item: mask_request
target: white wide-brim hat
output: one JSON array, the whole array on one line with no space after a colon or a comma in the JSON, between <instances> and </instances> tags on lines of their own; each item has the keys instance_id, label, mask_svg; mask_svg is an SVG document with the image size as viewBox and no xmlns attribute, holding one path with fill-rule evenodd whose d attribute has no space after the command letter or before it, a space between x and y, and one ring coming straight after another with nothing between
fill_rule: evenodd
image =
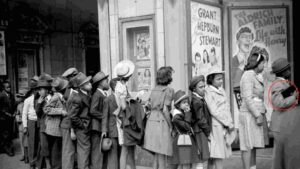
<instances>
[{"instance_id":1,"label":"white wide-brim hat","mask_svg":"<svg viewBox=\"0 0 300 169\"><path fill-rule=\"evenodd\" d=\"M226 72L224 71L218 66L214 66L212 67L208 70L208 72L207 76L214 74L223 74Z\"/></svg>"},{"instance_id":2,"label":"white wide-brim hat","mask_svg":"<svg viewBox=\"0 0 300 169\"><path fill-rule=\"evenodd\" d=\"M135 69L135 66L133 62L129 60L124 60L120 62L115 66L114 71L114 77L126 77L124 78L131 76L133 73Z\"/></svg>"}]
</instances>

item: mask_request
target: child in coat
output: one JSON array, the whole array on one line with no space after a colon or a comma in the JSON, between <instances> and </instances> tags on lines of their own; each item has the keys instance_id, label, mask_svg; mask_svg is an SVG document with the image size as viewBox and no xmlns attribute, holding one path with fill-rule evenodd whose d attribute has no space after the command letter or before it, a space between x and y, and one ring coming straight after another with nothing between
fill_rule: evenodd
<instances>
[{"instance_id":1,"label":"child in coat","mask_svg":"<svg viewBox=\"0 0 300 169\"><path fill-rule=\"evenodd\" d=\"M202 75L198 76L193 77L191 81L189 86L189 90L192 92L191 103L192 125L193 130L195 135L196 142L198 147L198 153L200 159L204 163L198 165L197 168L202 168L209 158L210 155L208 143L208 139L212 128L211 115L208 108L206 101L204 100L205 86L205 77Z\"/></svg>"},{"instance_id":2,"label":"child in coat","mask_svg":"<svg viewBox=\"0 0 300 169\"><path fill-rule=\"evenodd\" d=\"M192 167L193 166L197 166L198 163L200 163L200 159L198 156L198 150L191 125L191 116L188 95L186 95L184 91L180 90L175 93L174 100L174 104L175 108L172 112L172 117L173 115L172 121L174 129L176 133L173 143L173 147L172 166L175 169L179 167L183 169L187 168L188 169Z\"/></svg>"}]
</instances>

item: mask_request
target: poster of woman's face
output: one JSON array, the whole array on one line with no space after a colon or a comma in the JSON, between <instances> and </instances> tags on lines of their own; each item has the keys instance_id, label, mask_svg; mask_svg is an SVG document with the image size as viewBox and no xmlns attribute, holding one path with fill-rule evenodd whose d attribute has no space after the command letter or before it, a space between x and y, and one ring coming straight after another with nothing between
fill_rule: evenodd
<instances>
[{"instance_id":1,"label":"poster of woman's face","mask_svg":"<svg viewBox=\"0 0 300 169\"><path fill-rule=\"evenodd\" d=\"M143 32L145 33L140 33L136 34L136 48L137 54L136 52L137 58L137 60L147 60L151 58L151 54L150 49L151 51L151 45L149 32Z\"/></svg>"},{"instance_id":2,"label":"poster of woman's face","mask_svg":"<svg viewBox=\"0 0 300 169\"><path fill-rule=\"evenodd\" d=\"M141 90L150 90L151 84L151 73L150 68L139 68L137 69L138 79L138 88L139 92Z\"/></svg>"}]
</instances>

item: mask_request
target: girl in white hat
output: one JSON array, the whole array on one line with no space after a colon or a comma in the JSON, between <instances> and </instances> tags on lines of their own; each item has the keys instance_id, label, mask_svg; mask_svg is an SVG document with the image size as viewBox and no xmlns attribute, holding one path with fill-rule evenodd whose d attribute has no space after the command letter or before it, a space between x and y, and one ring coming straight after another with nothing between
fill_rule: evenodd
<instances>
[{"instance_id":1,"label":"girl in white hat","mask_svg":"<svg viewBox=\"0 0 300 169\"><path fill-rule=\"evenodd\" d=\"M126 99L130 97L128 91L127 87L127 83L130 79L134 72L135 68L135 67L134 63L129 60L123 60L116 65L114 69L114 72L118 79L119 79L116 84L115 89L116 100L118 107L114 112L113 114L116 115L117 124L118 132L118 140L120 145L122 145L122 148L120 160L120 165L121 169L126 168L126 165L131 165L132 168L135 168L135 164L134 159L135 155L134 154L134 146L124 146L124 138L123 131L121 128L122 123L120 119L121 118L118 118L120 112L125 110L126 108ZM128 163L130 160L130 164Z\"/></svg>"},{"instance_id":2,"label":"girl in white hat","mask_svg":"<svg viewBox=\"0 0 300 169\"><path fill-rule=\"evenodd\" d=\"M212 130L209 137L210 139L209 145L210 147L210 158L208 164L208 169L223 169L223 159L229 158L232 153L231 148L231 144L235 138L233 121L231 115L229 101L225 92L222 86L223 84L223 78L224 72L215 67L212 67L207 76L207 82L208 86L206 89L205 98L212 117Z\"/></svg>"}]
</instances>

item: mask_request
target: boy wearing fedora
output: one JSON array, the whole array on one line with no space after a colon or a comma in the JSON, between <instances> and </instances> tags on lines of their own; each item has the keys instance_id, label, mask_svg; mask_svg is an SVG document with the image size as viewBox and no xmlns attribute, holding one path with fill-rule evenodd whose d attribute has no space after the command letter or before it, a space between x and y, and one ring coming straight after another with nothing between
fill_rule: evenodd
<instances>
[{"instance_id":1,"label":"boy wearing fedora","mask_svg":"<svg viewBox=\"0 0 300 169\"><path fill-rule=\"evenodd\" d=\"M60 125L62 117L67 115L65 103L65 100L63 96L65 93L66 89L68 85L68 81L59 77L58 77L53 80L52 86L55 92L54 93L51 99L48 104L44 107L44 111L47 116L46 117L46 126L45 133L47 134L48 144L50 159L51 168L56 169L60 169L62 165L62 152L61 154L62 146L62 136L60 128Z\"/></svg>"},{"instance_id":2,"label":"boy wearing fedora","mask_svg":"<svg viewBox=\"0 0 300 169\"><path fill-rule=\"evenodd\" d=\"M35 107L35 111L37 115L38 124L40 140L40 144L41 148L39 154L40 157L38 163L39 166L42 166L44 161L45 161L47 169L51 168L50 161L50 153L48 147L48 140L47 136L45 132L46 126L46 115L43 109L46 104L50 101L51 97L51 86L52 78L49 74L43 73L44 74L40 75L37 87L39 95L39 97L36 102Z\"/></svg>"},{"instance_id":3,"label":"boy wearing fedora","mask_svg":"<svg viewBox=\"0 0 300 169\"><path fill-rule=\"evenodd\" d=\"M108 79L108 75L106 75L102 72L98 72L92 79L93 83L93 94L91 104L91 109L90 113L91 117L91 163L90 165L91 169L95 169L102 168L103 161L103 157L101 152L100 150L101 130L101 124L103 113L103 107L104 99L105 99L107 95L105 91L109 90Z\"/></svg>"},{"instance_id":4,"label":"boy wearing fedora","mask_svg":"<svg viewBox=\"0 0 300 169\"><path fill-rule=\"evenodd\" d=\"M78 85L78 93L73 93L72 95L72 99L68 100L68 101L70 105L70 115L72 128L74 129L77 139L77 152L78 168L83 169L89 169L89 158L91 149L90 142L90 97L89 92L91 91L92 87L90 82L91 78L91 76L88 77L82 73L78 73L77 77L76 78L76 82Z\"/></svg>"},{"instance_id":5,"label":"boy wearing fedora","mask_svg":"<svg viewBox=\"0 0 300 169\"><path fill-rule=\"evenodd\" d=\"M119 78L115 78L111 80L109 84L112 91L112 94L107 97L104 101L103 109L102 126L102 136L104 137L108 137L112 140L112 145L110 149L107 153L107 167L110 169L119 169L119 162L121 150L121 148L118 143L118 139L119 133L118 135L117 121L117 117L114 113L118 108L117 102L116 101L115 88Z\"/></svg>"},{"instance_id":6,"label":"boy wearing fedora","mask_svg":"<svg viewBox=\"0 0 300 169\"><path fill-rule=\"evenodd\" d=\"M79 73L77 69L72 67L72 68L67 69L62 75L62 77L66 78L69 82L68 88L66 90L64 97L67 102L66 107L68 114L62 118L61 125L60 124L62 135L62 161L63 161L62 165L62 169L72 169L74 168L75 158L75 151L76 143L75 145L76 136L71 124L70 114L71 108L69 99L70 100L72 100L74 93L78 93L77 90L76 77Z\"/></svg>"}]
</instances>

